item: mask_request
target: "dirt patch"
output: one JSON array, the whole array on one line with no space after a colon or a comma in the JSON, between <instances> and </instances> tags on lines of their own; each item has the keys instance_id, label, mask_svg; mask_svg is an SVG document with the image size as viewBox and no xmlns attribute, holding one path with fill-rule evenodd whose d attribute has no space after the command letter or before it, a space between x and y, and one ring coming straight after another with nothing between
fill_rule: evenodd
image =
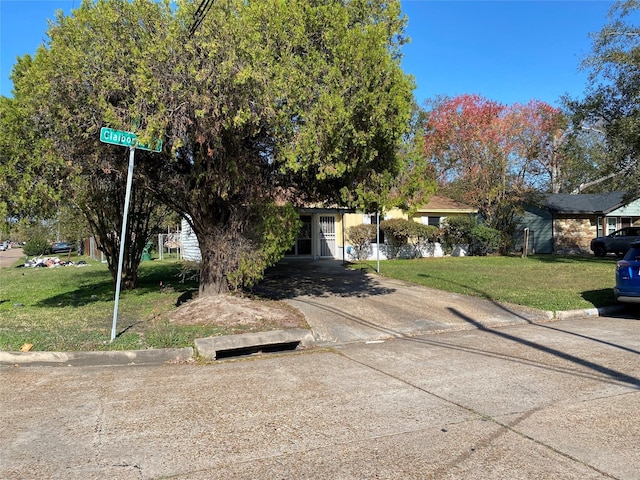
<instances>
[{"instance_id":1,"label":"dirt patch","mask_svg":"<svg viewBox=\"0 0 640 480\"><path fill-rule=\"evenodd\" d=\"M283 302L266 300L255 300L243 297L227 295L196 297L182 305L168 315L168 320L173 323L183 325L204 325L241 326L251 330L261 328L265 329L294 328L309 328L304 315L298 310Z\"/></svg>"}]
</instances>

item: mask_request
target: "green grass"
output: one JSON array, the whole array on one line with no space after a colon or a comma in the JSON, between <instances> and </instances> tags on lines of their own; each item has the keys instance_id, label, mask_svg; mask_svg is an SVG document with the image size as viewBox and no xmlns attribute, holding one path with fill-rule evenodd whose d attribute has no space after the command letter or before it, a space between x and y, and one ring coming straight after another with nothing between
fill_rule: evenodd
<instances>
[{"instance_id":1,"label":"green grass","mask_svg":"<svg viewBox=\"0 0 640 480\"><path fill-rule=\"evenodd\" d=\"M0 270L0 350L16 351L25 343L34 344L33 350L47 351L121 350L192 346L195 338L229 333L224 329L215 325L207 326L175 325L166 320L166 314L174 309L179 296L187 292L197 290L197 284L193 282L180 283L178 276L182 264L175 260L142 262L139 274L139 288L134 291L121 293L118 312L117 337L110 343L113 318L114 290L111 276L106 265L86 259L89 265L85 267L31 268L7 268ZM174 290L166 293L160 287L161 281L172 286Z\"/></svg>"},{"instance_id":2,"label":"green grass","mask_svg":"<svg viewBox=\"0 0 640 480\"><path fill-rule=\"evenodd\" d=\"M120 350L192 346L194 338L243 332L242 327L222 327L215 325L177 325L167 321L167 313L173 310L179 296L186 292L198 290L194 282L179 283L181 263L174 259L143 262L140 267L139 288L131 292L121 292L116 339L110 343L113 315L114 293L111 276L105 265L87 260L89 265L85 267L31 268L7 268L0 270L0 350L16 351L25 343L34 344L33 350L46 351ZM523 259L519 257L455 257L382 261L380 274L434 288L552 311L597 307L615 304L612 291L616 259L572 256L538 255ZM355 263L354 268L375 269L376 262ZM160 287L160 283L173 285L173 292L164 293Z\"/></svg>"},{"instance_id":3,"label":"green grass","mask_svg":"<svg viewBox=\"0 0 640 480\"><path fill-rule=\"evenodd\" d=\"M613 294L616 258L612 257L600 258L580 256L536 255L524 259L519 256L451 257L384 261L380 262L381 275L451 292L481 297L500 302L517 304L545 310L557 311L608 306L616 303ZM355 268L375 269L378 263L370 261L356 264Z\"/></svg>"}]
</instances>

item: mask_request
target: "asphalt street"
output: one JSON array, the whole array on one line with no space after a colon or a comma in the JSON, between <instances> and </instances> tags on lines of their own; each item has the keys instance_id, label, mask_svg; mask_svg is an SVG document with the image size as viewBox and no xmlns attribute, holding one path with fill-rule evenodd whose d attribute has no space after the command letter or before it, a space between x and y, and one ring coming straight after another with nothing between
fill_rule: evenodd
<instances>
[{"instance_id":1,"label":"asphalt street","mask_svg":"<svg viewBox=\"0 0 640 480\"><path fill-rule=\"evenodd\" d=\"M184 363L149 366L103 367L0 367L1 402L0 417L0 479L302 479L638 479L640 470L640 342L638 319L622 318L586 318L539 324L532 323L345 344L295 353L223 361L204 365Z\"/></svg>"}]
</instances>

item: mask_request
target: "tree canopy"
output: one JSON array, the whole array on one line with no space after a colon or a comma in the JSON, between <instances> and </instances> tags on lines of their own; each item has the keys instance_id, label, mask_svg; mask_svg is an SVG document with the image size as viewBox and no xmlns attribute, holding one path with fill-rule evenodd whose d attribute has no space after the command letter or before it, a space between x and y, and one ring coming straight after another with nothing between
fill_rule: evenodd
<instances>
[{"instance_id":1,"label":"tree canopy","mask_svg":"<svg viewBox=\"0 0 640 480\"><path fill-rule=\"evenodd\" d=\"M136 152L136 188L142 198L147 192L189 220L202 250L201 293L227 293L230 280L250 276L276 259L290 246L298 226L290 210L280 206L322 201L329 204L353 206L365 204L369 192L387 188L403 166L399 147L408 132L412 109L413 80L399 68L405 21L398 1L368 0L281 1L273 0L215 2L197 28L192 28L199 1L185 0L156 2L149 0L86 0L69 16L59 15L48 31L50 41L35 56L23 83L17 84L25 103L31 102L28 119L44 137L76 183L76 191L117 198L127 158L122 148L99 143L99 129L104 126L136 133L142 142L163 139L162 153ZM140 214L152 204L146 198L140 202ZM86 201L85 208L100 211L100 205Z\"/></svg>"},{"instance_id":2,"label":"tree canopy","mask_svg":"<svg viewBox=\"0 0 640 480\"><path fill-rule=\"evenodd\" d=\"M428 109L425 130L425 154L434 161L441 190L456 198L476 207L489 226L503 232L506 250L516 224L519 206L531 192L551 188L559 181L562 158L557 154L556 141L564 121L561 111L541 102L533 101L526 105L506 106L476 95L462 95L457 97L436 99Z\"/></svg>"},{"instance_id":3,"label":"tree canopy","mask_svg":"<svg viewBox=\"0 0 640 480\"><path fill-rule=\"evenodd\" d=\"M586 130L599 137L598 150L587 150L596 154L598 176L584 183L588 185L598 185L605 181L610 189L619 189L628 191L631 196L640 196L640 188L638 160L640 156L640 6L637 0L618 1L612 8L609 15L609 21L601 31L594 33L592 51L584 63L584 68L590 72L588 89L583 99L566 99L565 104L572 115L576 137Z\"/></svg>"}]
</instances>

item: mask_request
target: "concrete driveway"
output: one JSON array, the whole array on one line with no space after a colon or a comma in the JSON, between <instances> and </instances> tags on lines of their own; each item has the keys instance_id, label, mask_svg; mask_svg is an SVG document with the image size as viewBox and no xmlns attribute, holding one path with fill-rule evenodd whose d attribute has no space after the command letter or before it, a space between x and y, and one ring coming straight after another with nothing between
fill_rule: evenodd
<instances>
[{"instance_id":1,"label":"concrete driveway","mask_svg":"<svg viewBox=\"0 0 640 480\"><path fill-rule=\"evenodd\" d=\"M499 304L491 300L444 292L379 276L375 272L371 273L345 268L339 260L298 260L286 259L267 271L265 279L254 291L260 295L285 301L300 310L306 317L318 345L380 340L394 337L399 338L439 332L550 321L550 313L519 306Z\"/></svg>"}]
</instances>

